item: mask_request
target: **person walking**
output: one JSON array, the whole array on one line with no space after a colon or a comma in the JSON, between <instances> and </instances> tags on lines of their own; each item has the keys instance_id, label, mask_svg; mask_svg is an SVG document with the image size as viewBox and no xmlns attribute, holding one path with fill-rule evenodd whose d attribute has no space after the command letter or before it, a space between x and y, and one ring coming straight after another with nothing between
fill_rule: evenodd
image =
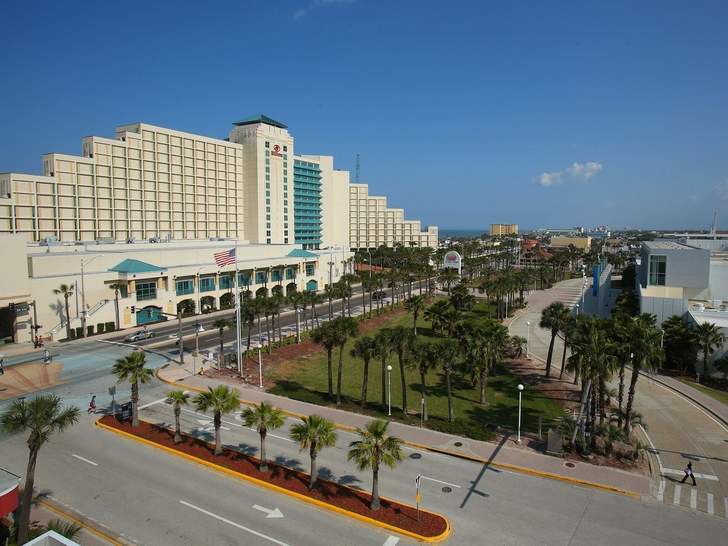
<instances>
[{"instance_id":1,"label":"person walking","mask_svg":"<svg viewBox=\"0 0 728 546\"><path fill-rule=\"evenodd\" d=\"M0 354L0 375L4 375L4 355Z\"/></svg>"},{"instance_id":2,"label":"person walking","mask_svg":"<svg viewBox=\"0 0 728 546\"><path fill-rule=\"evenodd\" d=\"M43 359L45 364L50 364L51 360L51 356L49 350L47 349L45 349Z\"/></svg>"},{"instance_id":3,"label":"person walking","mask_svg":"<svg viewBox=\"0 0 728 546\"><path fill-rule=\"evenodd\" d=\"M96 396L94 395L93 394L89 405L88 412L89 414L94 413L95 415L96 411L96 401L95 403Z\"/></svg>"},{"instance_id":4,"label":"person walking","mask_svg":"<svg viewBox=\"0 0 728 546\"><path fill-rule=\"evenodd\" d=\"M680 483L685 483L685 482L689 476L690 477L692 481L692 485L696 487L696 482L693 471L692 466L692 462L688 461L686 468L684 470L685 475L681 481Z\"/></svg>"}]
</instances>

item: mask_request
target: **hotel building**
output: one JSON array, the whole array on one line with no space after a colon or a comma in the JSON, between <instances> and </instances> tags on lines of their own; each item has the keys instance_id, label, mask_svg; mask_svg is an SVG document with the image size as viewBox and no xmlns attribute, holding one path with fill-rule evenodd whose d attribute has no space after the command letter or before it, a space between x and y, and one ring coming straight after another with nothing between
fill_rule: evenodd
<instances>
[{"instance_id":1,"label":"hotel building","mask_svg":"<svg viewBox=\"0 0 728 546\"><path fill-rule=\"evenodd\" d=\"M490 227L490 232L489 232L491 236L499 236L518 235L518 224L491 224Z\"/></svg>"}]
</instances>

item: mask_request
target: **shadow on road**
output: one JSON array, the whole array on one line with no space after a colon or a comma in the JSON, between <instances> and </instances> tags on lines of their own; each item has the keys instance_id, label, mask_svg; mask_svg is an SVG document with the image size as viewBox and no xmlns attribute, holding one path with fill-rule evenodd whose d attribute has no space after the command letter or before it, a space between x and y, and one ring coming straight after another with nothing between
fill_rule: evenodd
<instances>
[{"instance_id":1,"label":"shadow on road","mask_svg":"<svg viewBox=\"0 0 728 546\"><path fill-rule=\"evenodd\" d=\"M486 471L489 470L492 462L510 436L504 435L501 439L498 445L489 458L486 463L484 463L476 479L471 482L471 485L467 493L460 506L461 509L465 507L471 496L474 493L485 498L489 497L489 494L479 491L476 489ZM496 472L500 472L500 470L495 469L491 469Z\"/></svg>"}]
</instances>

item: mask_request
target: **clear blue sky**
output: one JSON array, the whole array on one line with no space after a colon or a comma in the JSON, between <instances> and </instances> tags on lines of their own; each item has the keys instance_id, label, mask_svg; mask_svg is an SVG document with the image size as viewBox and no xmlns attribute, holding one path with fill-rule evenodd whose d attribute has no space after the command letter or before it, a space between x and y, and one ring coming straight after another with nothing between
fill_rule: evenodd
<instances>
[{"instance_id":1,"label":"clear blue sky","mask_svg":"<svg viewBox=\"0 0 728 546\"><path fill-rule=\"evenodd\" d=\"M5 0L0 7L3 30L0 51L0 171L40 172L40 154L53 151L79 153L82 135L112 136L115 126L137 120L211 136L226 137L232 121L261 112L288 124L300 153L335 155L336 167L353 170L356 153L361 154L361 179L412 217L447 228L481 228L492 222L515 222L528 227L601 224L658 228L707 227L715 206L728 229L728 1L616 1L532 2L323 0L170 2L42 2Z\"/></svg>"}]
</instances>

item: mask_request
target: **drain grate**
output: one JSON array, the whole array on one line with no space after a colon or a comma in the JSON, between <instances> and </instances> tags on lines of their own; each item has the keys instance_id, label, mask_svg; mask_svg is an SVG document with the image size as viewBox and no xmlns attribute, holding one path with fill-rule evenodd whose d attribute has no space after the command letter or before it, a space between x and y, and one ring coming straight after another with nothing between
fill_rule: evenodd
<instances>
[{"instance_id":1,"label":"drain grate","mask_svg":"<svg viewBox=\"0 0 728 546\"><path fill-rule=\"evenodd\" d=\"M571 468L575 468L575 464L570 462L566 462L565 465L566 467Z\"/></svg>"},{"instance_id":2,"label":"drain grate","mask_svg":"<svg viewBox=\"0 0 728 546\"><path fill-rule=\"evenodd\" d=\"M462 447L462 442L458 441L454 442L454 444L456 447Z\"/></svg>"},{"instance_id":3,"label":"drain grate","mask_svg":"<svg viewBox=\"0 0 728 546\"><path fill-rule=\"evenodd\" d=\"M448 493L452 492L452 488L448 486L444 486L443 488L442 486L442 492L447 493Z\"/></svg>"},{"instance_id":4,"label":"drain grate","mask_svg":"<svg viewBox=\"0 0 728 546\"><path fill-rule=\"evenodd\" d=\"M423 458L421 457L423 456L419 453L413 453L409 456L411 459L415 459L415 460Z\"/></svg>"}]
</instances>

